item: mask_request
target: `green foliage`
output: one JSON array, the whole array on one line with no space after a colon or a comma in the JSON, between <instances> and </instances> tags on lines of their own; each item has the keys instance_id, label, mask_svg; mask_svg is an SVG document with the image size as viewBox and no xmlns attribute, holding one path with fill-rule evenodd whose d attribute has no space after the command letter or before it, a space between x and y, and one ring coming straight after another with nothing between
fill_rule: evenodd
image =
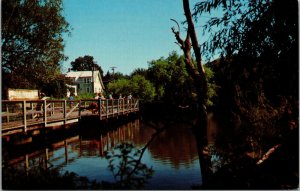
<instances>
[{"instance_id":1,"label":"green foliage","mask_svg":"<svg viewBox=\"0 0 300 191\"><path fill-rule=\"evenodd\" d=\"M204 66L206 74L206 76L208 84L208 90L207 95L208 97L207 102L207 106L211 106L215 103L213 103L213 98L214 100L217 96L217 91L219 87L215 82L214 79L214 74L213 70L205 65Z\"/></svg>"},{"instance_id":2,"label":"green foliage","mask_svg":"<svg viewBox=\"0 0 300 191\"><path fill-rule=\"evenodd\" d=\"M3 79L6 83L2 85L4 93L8 88L31 88L40 89L43 84L47 84L56 79L59 69L61 61L65 60L66 58L63 53L64 46L62 34L69 32L69 26L62 14L62 0L51 0L47 1L39 0L34 1L28 0L5 0L1 2L2 4L2 37L1 41L2 45L2 67Z\"/></svg>"},{"instance_id":3,"label":"green foliage","mask_svg":"<svg viewBox=\"0 0 300 191\"><path fill-rule=\"evenodd\" d=\"M112 76L112 80L124 79L128 79L129 77L128 76L123 74L124 73L118 72L114 72L116 73L112 74L111 78Z\"/></svg>"},{"instance_id":4,"label":"green foliage","mask_svg":"<svg viewBox=\"0 0 300 191\"><path fill-rule=\"evenodd\" d=\"M130 80L126 79L119 79L114 82L110 82L108 85L108 87L109 91L110 91L114 94L120 95L118 94L127 95L130 93L131 89L130 84Z\"/></svg>"},{"instance_id":5,"label":"green foliage","mask_svg":"<svg viewBox=\"0 0 300 191\"><path fill-rule=\"evenodd\" d=\"M292 116L298 116L298 111L291 108L297 107L299 86L298 79L299 75L298 52L298 3L294 0L282 1L278 0L264 1L254 1L248 0L242 1L224 0L215 0L217 1L206 0L196 4L194 16L197 17L204 13L209 13L214 10L223 11L220 16L211 18L204 26L204 32L208 32L211 36L202 46L203 52L208 55L213 55L217 52L221 53L221 58L212 64L215 72L215 81L221 87L218 91L219 98L217 102L226 123L233 122L227 126L237 126L245 129L257 129L260 135L255 135L255 137L262 138L259 136L273 135L282 127L279 122L286 110L292 110ZM286 124L284 128L289 128Z\"/></svg>"},{"instance_id":6,"label":"green foliage","mask_svg":"<svg viewBox=\"0 0 300 191\"><path fill-rule=\"evenodd\" d=\"M162 100L168 103L177 104L190 104L196 102L196 92L193 79L189 75L186 69L183 56L179 56L176 52L172 52L167 58L162 58L149 62L149 68L147 72L147 78L154 84L157 96L156 99L158 100ZM206 75L208 82L208 106L212 105L212 99L216 94L216 90L217 86L214 84L213 77L213 73L211 69L205 66Z\"/></svg>"},{"instance_id":7,"label":"green foliage","mask_svg":"<svg viewBox=\"0 0 300 191\"><path fill-rule=\"evenodd\" d=\"M155 91L153 86L150 81L146 80L145 77L139 75L135 75L128 79L122 78L108 84L108 88L113 94L117 95L122 94L122 96L126 96L130 94L131 93L134 97L142 99L147 102L152 101L155 95Z\"/></svg>"},{"instance_id":8,"label":"green foliage","mask_svg":"<svg viewBox=\"0 0 300 191\"><path fill-rule=\"evenodd\" d=\"M273 56L279 57L281 51L290 49L293 43L298 43L298 5L297 1L293 0L282 1L278 0L262 1L258 1L247 0L243 1L225 0L218 0L214 1L206 0L195 4L194 13L196 19L204 13L210 13L216 10L223 12L219 16L213 17L205 23L203 32L210 34L210 38L201 46L205 53L214 55L215 50L225 55L231 55L238 52L256 57L259 57L264 52L269 49L273 50L277 54Z\"/></svg>"},{"instance_id":9,"label":"green foliage","mask_svg":"<svg viewBox=\"0 0 300 191\"><path fill-rule=\"evenodd\" d=\"M131 81L132 93L134 97L136 97L135 96L140 98L147 102L152 101L154 98L155 94L155 90L153 84L148 80L144 78L146 77L139 75L134 75L133 77L132 75Z\"/></svg>"},{"instance_id":10,"label":"green foliage","mask_svg":"<svg viewBox=\"0 0 300 191\"><path fill-rule=\"evenodd\" d=\"M95 71L99 70L100 72L101 77L103 77L103 72L102 67L95 63L93 56L91 56L87 55L83 57L79 57L75 59L76 60L71 62L72 70L77 71L90 71L94 70Z\"/></svg>"},{"instance_id":11,"label":"green foliage","mask_svg":"<svg viewBox=\"0 0 300 191\"><path fill-rule=\"evenodd\" d=\"M147 77L148 71L147 69L142 68L138 68L134 70L130 75L130 76L139 75L146 77Z\"/></svg>"}]
</instances>

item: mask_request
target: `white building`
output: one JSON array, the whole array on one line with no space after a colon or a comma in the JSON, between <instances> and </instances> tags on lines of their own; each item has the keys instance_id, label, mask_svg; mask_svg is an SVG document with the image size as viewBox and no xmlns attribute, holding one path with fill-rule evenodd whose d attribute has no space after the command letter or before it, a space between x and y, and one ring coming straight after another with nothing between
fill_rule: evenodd
<instances>
[{"instance_id":1,"label":"white building","mask_svg":"<svg viewBox=\"0 0 300 191\"><path fill-rule=\"evenodd\" d=\"M71 71L67 73L66 72L66 77L71 78L72 82L72 84L67 84L68 87L74 88L75 91L74 94L77 95L85 93L97 93L101 92L105 89L103 83L101 76L99 71ZM70 93L68 90L68 97Z\"/></svg>"}]
</instances>

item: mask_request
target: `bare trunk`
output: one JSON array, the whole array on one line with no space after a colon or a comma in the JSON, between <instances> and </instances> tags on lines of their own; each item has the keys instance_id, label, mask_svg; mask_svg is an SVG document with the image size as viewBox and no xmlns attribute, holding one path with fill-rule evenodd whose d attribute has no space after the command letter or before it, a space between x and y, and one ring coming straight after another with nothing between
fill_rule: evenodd
<instances>
[{"instance_id":1,"label":"bare trunk","mask_svg":"<svg viewBox=\"0 0 300 191\"><path fill-rule=\"evenodd\" d=\"M189 5L189 0L183 0L183 6L186 18L188 25L188 29L186 39L182 40L180 37L179 25L177 21L172 19L176 23L178 27L178 31L176 31L174 27L172 29L178 44L183 51L185 58L185 62L188 73L193 78L197 93L198 100L198 120L197 124L195 128L195 133L197 144L202 175L203 179L203 183L205 183L210 173L209 165L206 163L209 163L208 155L204 154L206 152L203 152L207 145L207 113L206 109L207 91L207 82L204 69L202 64L200 48L197 37ZM193 61L191 54L191 50L192 46L195 54L196 60L196 65Z\"/></svg>"},{"instance_id":2,"label":"bare trunk","mask_svg":"<svg viewBox=\"0 0 300 191\"><path fill-rule=\"evenodd\" d=\"M184 52L185 60L186 67L188 72L194 81L197 93L198 101L199 124L201 131L197 131L202 135L201 141L204 139L203 145L207 143L206 139L207 119L206 105L207 95L207 82L204 69L202 64L201 57L200 48L197 37L189 6L189 0L183 0L183 6L186 18L188 25L188 29L185 41L181 39L179 29L179 25L176 20L171 19L176 23L178 27L178 31L176 31L174 27L172 29L178 44ZM192 47L195 54L196 60L196 65L193 61L191 54L191 49ZM201 135L196 135L199 136Z\"/></svg>"}]
</instances>

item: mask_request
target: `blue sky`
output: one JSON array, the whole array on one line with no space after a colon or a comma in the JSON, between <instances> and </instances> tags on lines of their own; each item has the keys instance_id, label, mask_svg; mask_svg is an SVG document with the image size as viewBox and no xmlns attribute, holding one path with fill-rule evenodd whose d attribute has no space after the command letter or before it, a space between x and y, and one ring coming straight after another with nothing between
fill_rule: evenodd
<instances>
[{"instance_id":1,"label":"blue sky","mask_svg":"<svg viewBox=\"0 0 300 191\"><path fill-rule=\"evenodd\" d=\"M112 71L110 67L117 67L114 71L129 75L135 68L148 68L148 61L155 60L161 57L166 57L174 50L181 54L181 51L175 43L175 38L170 28L175 24L169 19L173 18L179 21L183 21L184 17L182 5L182 0L63 0L64 10L63 14L73 29L70 36L65 35L65 55L69 57L67 61L63 63L62 71L65 72L71 67L70 63L80 56L91 55L99 66L100 64L105 74L108 70Z\"/></svg>"}]
</instances>

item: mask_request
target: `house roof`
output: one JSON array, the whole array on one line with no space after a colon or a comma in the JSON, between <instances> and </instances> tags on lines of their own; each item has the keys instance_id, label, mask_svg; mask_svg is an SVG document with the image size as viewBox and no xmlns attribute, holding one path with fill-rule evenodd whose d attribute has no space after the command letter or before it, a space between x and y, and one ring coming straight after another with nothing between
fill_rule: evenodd
<instances>
[{"instance_id":1,"label":"house roof","mask_svg":"<svg viewBox=\"0 0 300 191\"><path fill-rule=\"evenodd\" d=\"M80 77L92 77L92 71L71 71L67 73L66 72L66 77L71 77L76 79ZM98 75L99 73L99 71L94 71L94 76Z\"/></svg>"},{"instance_id":2,"label":"house roof","mask_svg":"<svg viewBox=\"0 0 300 191\"><path fill-rule=\"evenodd\" d=\"M75 80L78 80L78 78L88 77L92 77L93 73L93 71L71 71L66 73L66 77L73 78L75 78ZM102 85L102 86L104 90L104 85L99 71L97 70L98 71L94 71L94 76L99 76L101 85Z\"/></svg>"}]
</instances>

